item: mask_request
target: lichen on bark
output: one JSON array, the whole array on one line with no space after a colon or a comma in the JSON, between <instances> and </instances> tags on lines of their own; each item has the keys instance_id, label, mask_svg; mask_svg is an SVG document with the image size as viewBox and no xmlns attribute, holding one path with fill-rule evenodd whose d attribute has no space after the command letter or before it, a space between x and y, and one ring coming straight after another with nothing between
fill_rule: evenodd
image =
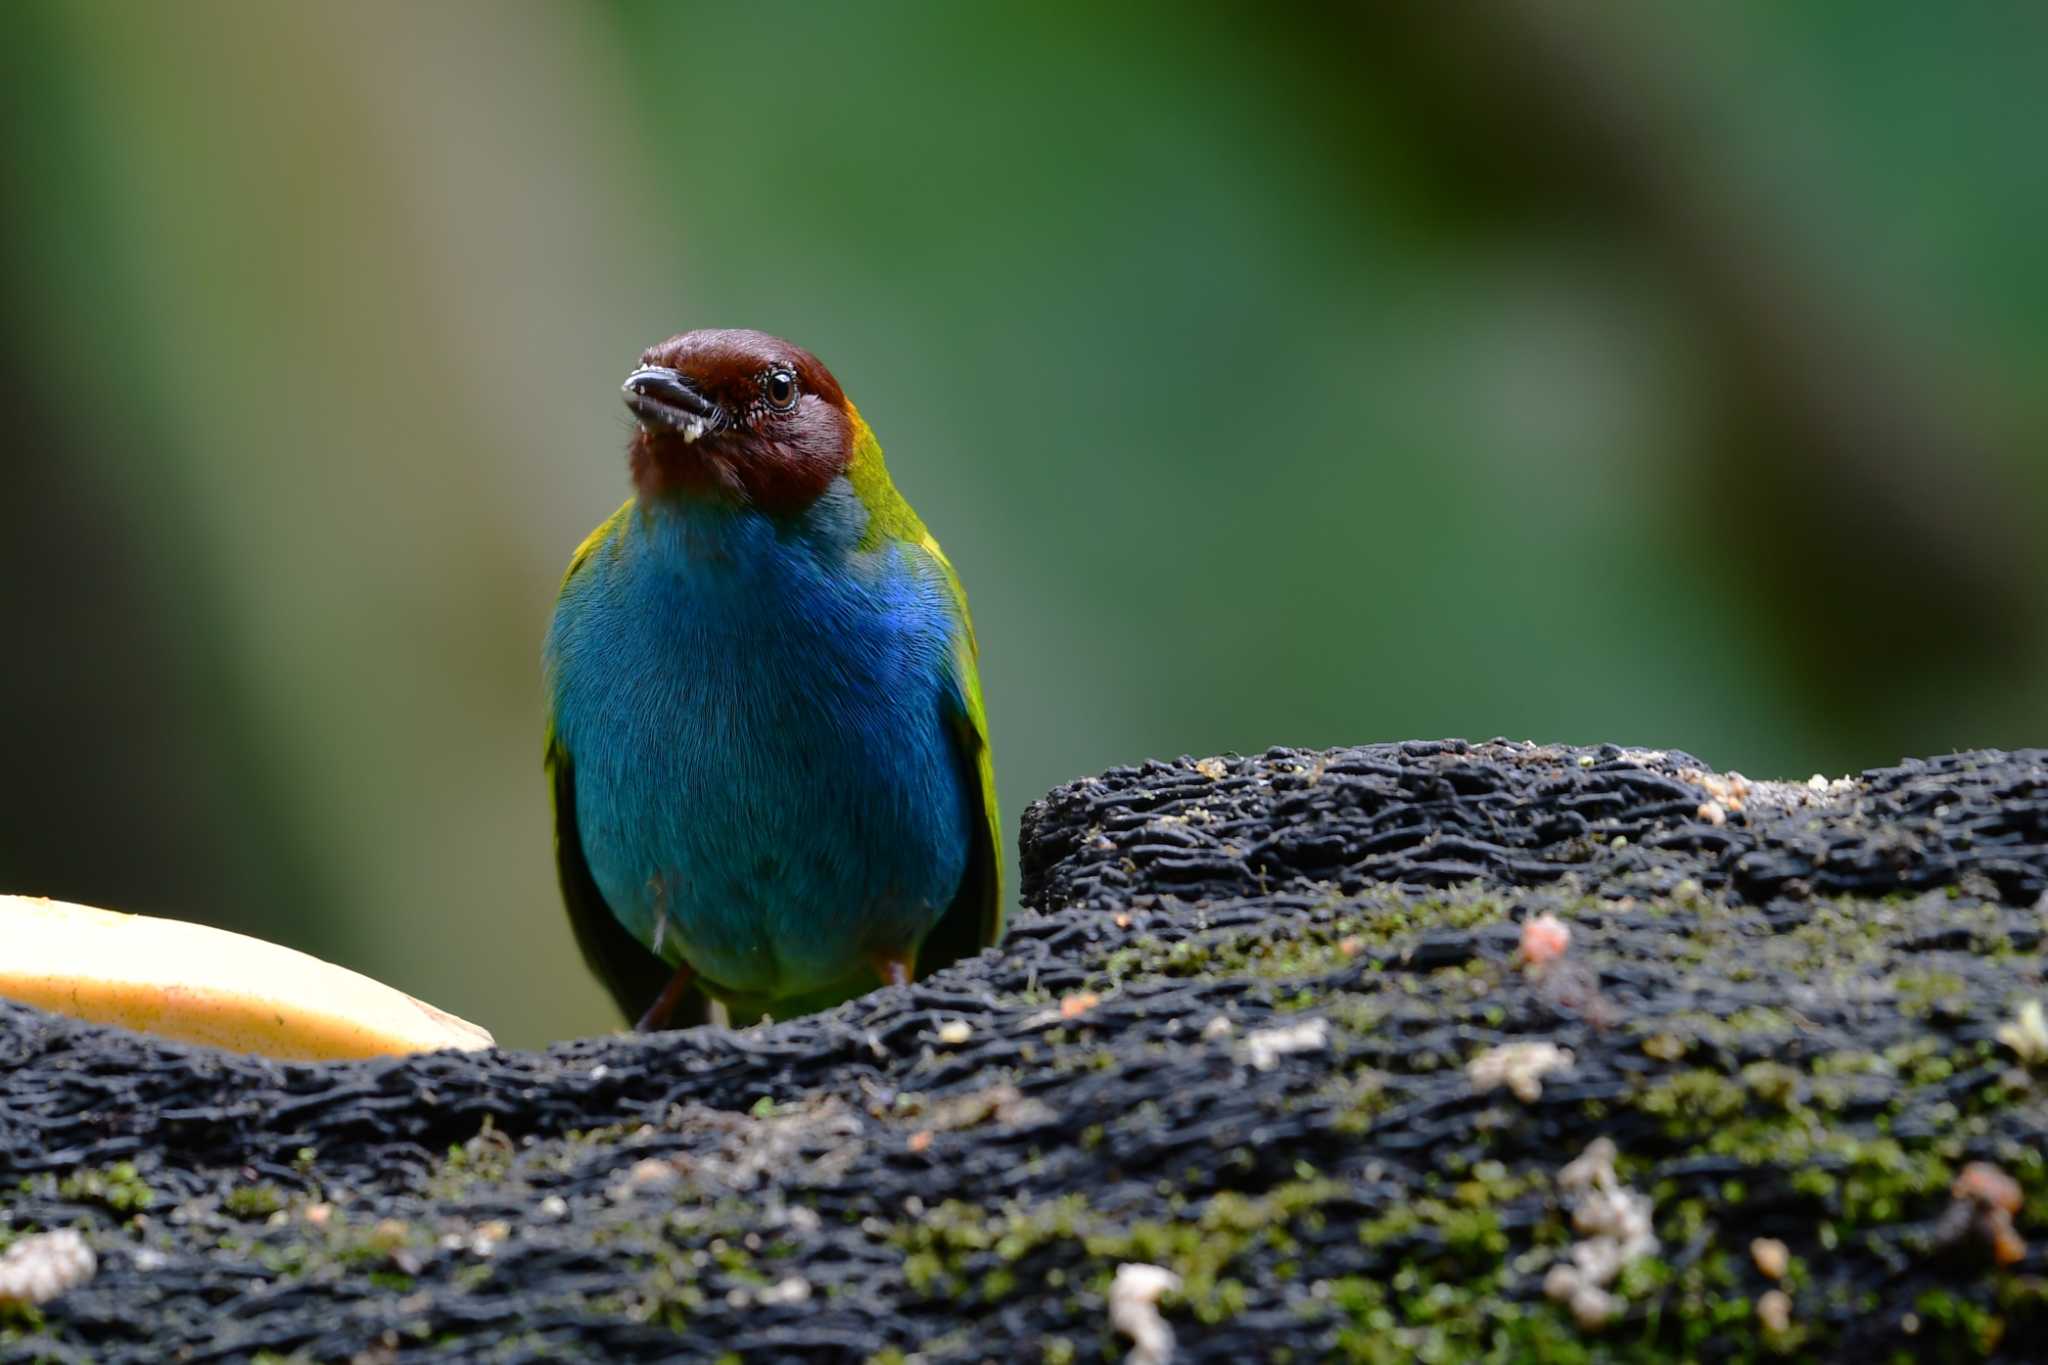
<instances>
[{"instance_id":1,"label":"lichen on bark","mask_svg":"<svg viewBox=\"0 0 2048 1365\"><path fill-rule=\"evenodd\" d=\"M95 1278L39 1309L0 1318L0 1353L63 1359L339 1358L394 1349L402 1358L1017 1359L1118 1358L1106 1297L1120 1264L1156 1263L1180 1278L1160 1304L1185 1360L2017 1358L2048 1323L2048 1077L2008 1041L2041 985L2048 864L2048 759L2039 753L1958 755L1814 785L1749 784L1673 752L1445 742L1146 764L1061 788L1024 817L1025 909L1004 947L924 982L771 1028L584 1040L544 1051L291 1066L184 1049L10 1007L0 1010L0 1158L10 1186L3 1234L79 1227L99 1257ZM1549 1272L1592 1236L1559 1174L1599 1138L1613 1143L1612 1185L1647 1199L1655 1249L1614 1270L1595 1321L1544 1291ZM1530 1086L1476 1084L1473 1062L1525 1044L1548 1047ZM1548 913L1569 932L1562 954L1523 955L1523 925ZM2019 1189L2002 1241L1988 1179L1972 1163L1996 1165Z\"/></svg>"}]
</instances>

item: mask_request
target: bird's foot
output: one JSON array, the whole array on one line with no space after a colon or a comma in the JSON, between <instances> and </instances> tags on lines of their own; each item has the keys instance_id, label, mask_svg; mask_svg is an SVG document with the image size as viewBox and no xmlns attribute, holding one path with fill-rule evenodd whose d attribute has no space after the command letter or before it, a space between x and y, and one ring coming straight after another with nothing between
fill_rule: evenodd
<instances>
[{"instance_id":1,"label":"bird's foot","mask_svg":"<svg viewBox=\"0 0 2048 1365\"><path fill-rule=\"evenodd\" d=\"M664 1029L691 987L696 975L695 969L686 963L679 967L667 985L634 1026L638 1032L652 1032Z\"/></svg>"},{"instance_id":2,"label":"bird's foot","mask_svg":"<svg viewBox=\"0 0 2048 1365\"><path fill-rule=\"evenodd\" d=\"M915 950L875 952L868 960L884 986L908 985L915 976Z\"/></svg>"}]
</instances>

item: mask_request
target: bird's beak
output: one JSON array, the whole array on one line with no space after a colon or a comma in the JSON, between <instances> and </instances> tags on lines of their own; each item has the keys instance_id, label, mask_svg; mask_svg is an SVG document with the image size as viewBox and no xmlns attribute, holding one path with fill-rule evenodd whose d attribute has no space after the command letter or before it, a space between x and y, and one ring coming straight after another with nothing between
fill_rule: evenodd
<instances>
[{"instance_id":1,"label":"bird's beak","mask_svg":"<svg viewBox=\"0 0 2048 1365\"><path fill-rule=\"evenodd\" d=\"M651 431L664 431L680 434L686 442L693 442L708 429L716 426L720 415L718 407L678 371L666 367L648 366L633 371L623 384L623 399L642 426Z\"/></svg>"}]
</instances>

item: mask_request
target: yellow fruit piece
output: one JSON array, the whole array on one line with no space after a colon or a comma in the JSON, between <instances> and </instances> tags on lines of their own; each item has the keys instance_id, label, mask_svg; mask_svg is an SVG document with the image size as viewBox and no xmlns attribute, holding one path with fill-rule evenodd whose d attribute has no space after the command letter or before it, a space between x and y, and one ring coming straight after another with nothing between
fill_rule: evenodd
<instances>
[{"instance_id":1,"label":"yellow fruit piece","mask_svg":"<svg viewBox=\"0 0 2048 1365\"><path fill-rule=\"evenodd\" d=\"M0 996L93 1022L121 1026L170 1039L287 1060L334 1061L444 1049L477 1050L495 1045L487 1031L364 976L278 944L198 924L115 912L37 898L0 895Z\"/></svg>"}]
</instances>

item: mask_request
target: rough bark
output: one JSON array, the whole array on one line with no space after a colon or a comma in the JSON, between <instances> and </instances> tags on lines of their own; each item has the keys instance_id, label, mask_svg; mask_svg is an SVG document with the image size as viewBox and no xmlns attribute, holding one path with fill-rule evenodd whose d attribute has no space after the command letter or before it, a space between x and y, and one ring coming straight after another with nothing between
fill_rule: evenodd
<instances>
[{"instance_id":1,"label":"rough bark","mask_svg":"<svg viewBox=\"0 0 2048 1365\"><path fill-rule=\"evenodd\" d=\"M0 1169L10 1182L1 1234L80 1228L100 1256L95 1278L39 1309L0 1309L0 1357L79 1360L456 1359L1115 1359L1129 1344L1110 1327L1107 1292L1119 1264L1157 1263L1183 1278L1161 1304L1183 1360L1825 1358L2023 1356L2048 1325L2048 1071L2029 1071L2021 1006L2040 995L2048 876L2048 753L1964 753L1816 786L1741 783L1674 752L1423 743L1144 765L1058 789L1024 816L1025 909L1004 947L926 981L772 1028L585 1040L548 1049L313 1067L222 1056L0 1006ZM1620 1273L1605 1325L1586 1326L1544 1286L1577 1237L1559 1170L1602 1136L1615 1144L1617 1180L1650 1199L1657 1249ZM1477 1087L1467 1065L1512 1043L1549 1043L1572 1054L1530 1097ZM1570 948L1545 964L1518 957L1525 922L1547 911L1570 927ZM1984 1182L1990 1162L2018 1181L2024 1206L2004 1229Z\"/></svg>"}]
</instances>

